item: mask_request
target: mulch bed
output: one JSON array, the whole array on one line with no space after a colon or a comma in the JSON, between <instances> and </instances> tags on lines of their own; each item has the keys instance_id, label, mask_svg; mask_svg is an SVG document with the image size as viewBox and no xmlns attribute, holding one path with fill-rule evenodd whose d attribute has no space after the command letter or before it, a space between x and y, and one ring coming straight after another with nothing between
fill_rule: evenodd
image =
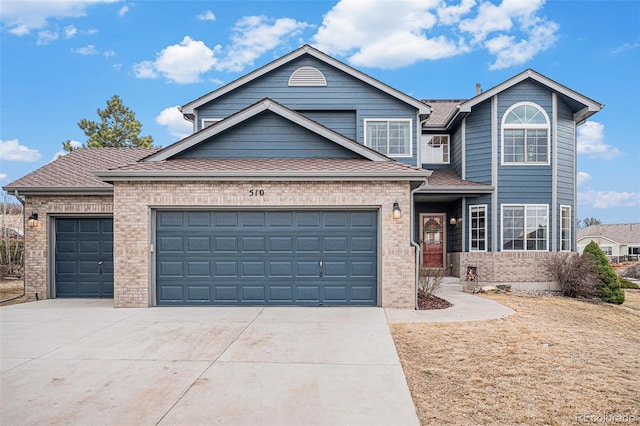
<instances>
[{"instance_id":1,"label":"mulch bed","mask_svg":"<svg viewBox=\"0 0 640 426\"><path fill-rule=\"evenodd\" d=\"M418 304L419 310L445 309L454 306L449 302L436 296L426 297L419 293L418 296Z\"/></svg>"}]
</instances>

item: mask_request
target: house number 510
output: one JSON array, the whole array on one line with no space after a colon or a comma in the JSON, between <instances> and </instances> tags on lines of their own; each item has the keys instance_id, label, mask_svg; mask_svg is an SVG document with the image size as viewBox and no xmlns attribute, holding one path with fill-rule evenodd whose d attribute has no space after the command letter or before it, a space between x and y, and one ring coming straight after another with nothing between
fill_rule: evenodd
<instances>
[{"instance_id":1,"label":"house number 510","mask_svg":"<svg viewBox=\"0 0 640 426\"><path fill-rule=\"evenodd\" d=\"M253 197L260 196L264 196L265 191L262 189L250 189L249 192L249 196Z\"/></svg>"}]
</instances>

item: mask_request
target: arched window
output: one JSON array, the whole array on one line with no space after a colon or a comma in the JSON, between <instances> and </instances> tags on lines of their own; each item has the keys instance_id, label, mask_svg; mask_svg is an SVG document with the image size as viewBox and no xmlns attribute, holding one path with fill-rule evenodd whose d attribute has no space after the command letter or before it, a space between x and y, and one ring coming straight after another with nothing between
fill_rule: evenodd
<instances>
[{"instance_id":1,"label":"arched window","mask_svg":"<svg viewBox=\"0 0 640 426\"><path fill-rule=\"evenodd\" d=\"M529 102L522 102L514 105L505 112L502 122L502 164L549 164L549 146L550 122L547 114L539 105Z\"/></svg>"}]
</instances>

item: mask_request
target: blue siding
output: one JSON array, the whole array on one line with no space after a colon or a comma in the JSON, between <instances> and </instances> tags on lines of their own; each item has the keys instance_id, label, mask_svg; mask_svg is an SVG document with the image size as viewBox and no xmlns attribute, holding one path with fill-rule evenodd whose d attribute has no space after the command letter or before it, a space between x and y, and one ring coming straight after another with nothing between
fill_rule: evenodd
<instances>
[{"instance_id":1,"label":"blue siding","mask_svg":"<svg viewBox=\"0 0 640 426\"><path fill-rule=\"evenodd\" d=\"M498 136L499 140L498 149L499 166L498 171L498 204L508 203L527 204L551 204L552 198L552 165L545 166L511 165L505 166L501 164L502 141L501 125L504 114L508 108L519 102L527 101L536 103L545 110L550 120L552 120L552 95L549 90L529 80L527 80L502 92L498 97ZM551 146L550 153L554 151Z\"/></svg>"},{"instance_id":2,"label":"blue siding","mask_svg":"<svg viewBox=\"0 0 640 426\"><path fill-rule=\"evenodd\" d=\"M364 144L364 119L381 118L396 119L394 118L412 119L412 158L398 158L398 160L412 165L416 165L416 109L409 105L329 65L310 56L305 55L278 68L198 108L198 127L203 118L219 118L226 117L253 104L262 99L268 97L289 108L298 111L356 111L357 126L355 140ZM288 87L288 81L290 74L301 66L313 66L322 72L327 80L327 87ZM335 118L326 122L327 126L337 131L352 124L348 123L338 124L339 118Z\"/></svg>"},{"instance_id":3,"label":"blue siding","mask_svg":"<svg viewBox=\"0 0 640 426\"><path fill-rule=\"evenodd\" d=\"M179 155L178 158L357 158L357 154L302 127L270 111L266 111L249 120L197 145L191 149Z\"/></svg>"},{"instance_id":4,"label":"blue siding","mask_svg":"<svg viewBox=\"0 0 640 426\"><path fill-rule=\"evenodd\" d=\"M574 174L575 162L576 158L574 132L575 130L572 111L560 100L558 102L558 114L557 133L558 135L557 160L558 202L560 204L575 206L574 195L575 179Z\"/></svg>"},{"instance_id":5,"label":"blue siding","mask_svg":"<svg viewBox=\"0 0 640 426\"><path fill-rule=\"evenodd\" d=\"M491 102L488 100L473 108L472 112L468 116L466 122L466 179L472 181L491 185Z\"/></svg>"},{"instance_id":6,"label":"blue siding","mask_svg":"<svg viewBox=\"0 0 640 426\"><path fill-rule=\"evenodd\" d=\"M451 162L450 167L454 169L458 175L458 176L462 176L462 127L460 124L450 136L450 158Z\"/></svg>"},{"instance_id":7,"label":"blue siding","mask_svg":"<svg viewBox=\"0 0 640 426\"><path fill-rule=\"evenodd\" d=\"M357 134L356 111L308 111L297 111L308 118L353 140L356 140Z\"/></svg>"}]
</instances>

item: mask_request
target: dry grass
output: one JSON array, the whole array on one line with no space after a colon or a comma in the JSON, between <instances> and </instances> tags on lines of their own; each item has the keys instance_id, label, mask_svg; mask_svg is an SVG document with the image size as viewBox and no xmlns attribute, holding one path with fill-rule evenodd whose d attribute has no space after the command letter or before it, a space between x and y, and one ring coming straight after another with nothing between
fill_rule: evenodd
<instances>
[{"instance_id":1,"label":"dry grass","mask_svg":"<svg viewBox=\"0 0 640 426\"><path fill-rule=\"evenodd\" d=\"M485 322L397 324L390 326L411 392L422 424L564 424L589 423L599 418L580 415L606 416L619 415L618 419L637 424L640 420L640 291L627 291L627 301L622 307L561 298L541 298L506 295L486 296L518 311L516 316ZM600 422L612 422L612 417L601 417Z\"/></svg>"},{"instance_id":2,"label":"dry grass","mask_svg":"<svg viewBox=\"0 0 640 426\"><path fill-rule=\"evenodd\" d=\"M0 278L0 301L10 299L21 294L23 290L23 281L19 279ZM16 299L2 303L0 303L0 306L5 306L25 302L25 297L20 298Z\"/></svg>"}]
</instances>

